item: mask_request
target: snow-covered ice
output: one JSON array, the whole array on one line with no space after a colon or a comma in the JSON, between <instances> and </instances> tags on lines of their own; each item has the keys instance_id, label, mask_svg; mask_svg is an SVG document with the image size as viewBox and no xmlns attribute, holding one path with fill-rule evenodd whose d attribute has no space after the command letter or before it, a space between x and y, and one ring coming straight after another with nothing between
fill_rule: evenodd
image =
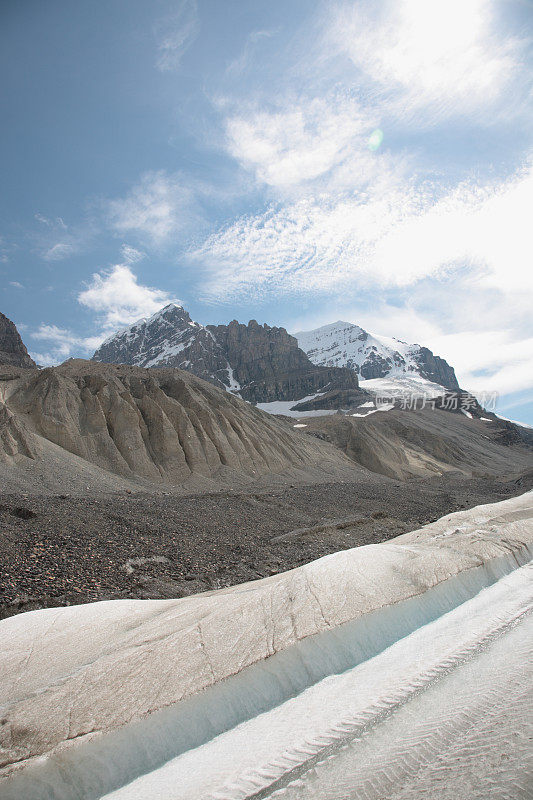
<instances>
[{"instance_id":1,"label":"snow-covered ice","mask_svg":"<svg viewBox=\"0 0 533 800\"><path fill-rule=\"evenodd\" d=\"M512 775L515 788L528 779L519 758L527 755L527 730L531 735L533 724L526 705L533 647L533 566L528 565L512 573L470 600L391 645L380 654L343 673L325 679L277 707L168 762L164 766L105 796L105 800L211 800L243 800L256 796L325 800L347 798L442 797L443 788L450 800L473 795L460 793L469 784L465 772L471 752L461 752L460 736L479 740L475 758L490 756L494 763L504 754L512 755L512 763L502 765ZM485 762L481 768L471 764L480 798L496 798L495 786L500 770ZM484 723L482 734L476 727Z\"/></svg>"},{"instance_id":2,"label":"snow-covered ice","mask_svg":"<svg viewBox=\"0 0 533 800\"><path fill-rule=\"evenodd\" d=\"M336 410L324 410L302 411L293 410L294 406L314 399L320 397L323 393L310 395L297 400L285 401L276 401L261 403L257 403L257 408L271 414L276 414L283 415L299 419L304 418L334 414Z\"/></svg>"},{"instance_id":3,"label":"snow-covered ice","mask_svg":"<svg viewBox=\"0 0 533 800\"><path fill-rule=\"evenodd\" d=\"M392 374L392 373L384 378L365 380L360 380L359 384L361 388L366 390L378 397L389 398L420 397L424 397L428 400L442 396L449 390L418 375L414 375Z\"/></svg>"},{"instance_id":4,"label":"snow-covered ice","mask_svg":"<svg viewBox=\"0 0 533 800\"><path fill-rule=\"evenodd\" d=\"M0 794L3 800L78 800L108 796L109 800L159 800L265 797L276 791L287 797L383 797L379 794L359 794L356 783L364 768L378 790L394 777L387 763L371 762L374 749L362 746L374 735L382 735L381 751L387 753L406 740L408 725L401 718L427 693L430 708L450 708L453 729L458 694L445 688L466 658L477 659L513 625L522 626L531 603L531 568L519 568L531 557L533 492L504 502L453 514L395 540L331 555L287 573L212 593L167 601L112 601L76 607L29 612L0 622L0 683L2 764ZM478 719L484 707L476 701L501 674L497 659L482 662L484 680L472 702ZM416 759L429 770L435 753L420 734ZM522 675L524 651L516 649L522 661L508 660L511 675ZM435 742L448 735L433 711ZM387 734L386 719L398 719L399 733ZM399 757L397 775L401 777L411 762ZM504 720L506 709L496 703L495 718ZM346 755L361 744L364 757Z\"/></svg>"}]
</instances>

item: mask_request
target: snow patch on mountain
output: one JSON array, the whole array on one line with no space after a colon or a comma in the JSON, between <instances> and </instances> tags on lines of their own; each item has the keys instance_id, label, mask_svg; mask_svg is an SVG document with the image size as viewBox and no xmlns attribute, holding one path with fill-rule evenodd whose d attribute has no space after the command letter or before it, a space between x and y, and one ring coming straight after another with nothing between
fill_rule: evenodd
<instances>
[{"instance_id":1,"label":"snow patch on mountain","mask_svg":"<svg viewBox=\"0 0 533 800\"><path fill-rule=\"evenodd\" d=\"M418 375L390 375L385 378L366 380L360 380L360 387L365 390L368 391L378 398L389 399L387 398L402 399L409 395L420 397L424 397L429 400L445 395L448 390L444 387L434 383Z\"/></svg>"},{"instance_id":2,"label":"snow patch on mountain","mask_svg":"<svg viewBox=\"0 0 533 800\"><path fill-rule=\"evenodd\" d=\"M278 415L282 415L298 419L303 418L328 415L336 413L336 410L322 410L302 411L292 410L292 407L301 403L307 402L321 396L324 393L307 396L298 400L296 399L288 401L277 401L261 403L257 403L257 408L268 413Z\"/></svg>"},{"instance_id":3,"label":"snow patch on mountain","mask_svg":"<svg viewBox=\"0 0 533 800\"><path fill-rule=\"evenodd\" d=\"M228 385L227 390L238 394L242 387L240 383L236 380L234 376L234 372L228 361L227 371L228 375Z\"/></svg>"}]
</instances>

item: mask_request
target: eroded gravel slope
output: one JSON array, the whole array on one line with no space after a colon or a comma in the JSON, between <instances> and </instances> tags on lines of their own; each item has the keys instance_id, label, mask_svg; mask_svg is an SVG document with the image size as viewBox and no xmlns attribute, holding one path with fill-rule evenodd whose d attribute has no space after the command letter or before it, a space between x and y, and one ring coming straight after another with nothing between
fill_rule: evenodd
<instances>
[{"instance_id":1,"label":"eroded gravel slope","mask_svg":"<svg viewBox=\"0 0 533 800\"><path fill-rule=\"evenodd\" d=\"M340 482L248 493L230 492L184 496L173 494L133 494L121 492L83 497L57 496L0 495L0 617L37 608L123 597L151 598L174 597L237 583L289 569L334 551L391 538L450 512L488 502L494 502L524 492L533 485L532 475L514 483L487 478L467 480L457 477L401 482L369 474L352 483Z\"/></svg>"}]
</instances>

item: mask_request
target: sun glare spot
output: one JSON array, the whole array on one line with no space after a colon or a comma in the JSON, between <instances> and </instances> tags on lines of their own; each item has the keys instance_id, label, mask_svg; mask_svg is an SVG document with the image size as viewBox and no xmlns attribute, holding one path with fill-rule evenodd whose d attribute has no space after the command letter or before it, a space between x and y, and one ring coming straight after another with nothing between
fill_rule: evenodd
<instances>
[{"instance_id":1,"label":"sun glare spot","mask_svg":"<svg viewBox=\"0 0 533 800\"><path fill-rule=\"evenodd\" d=\"M373 152L378 150L381 145L383 141L384 135L382 130L378 128L378 129L374 130L370 136L368 140L368 148Z\"/></svg>"}]
</instances>

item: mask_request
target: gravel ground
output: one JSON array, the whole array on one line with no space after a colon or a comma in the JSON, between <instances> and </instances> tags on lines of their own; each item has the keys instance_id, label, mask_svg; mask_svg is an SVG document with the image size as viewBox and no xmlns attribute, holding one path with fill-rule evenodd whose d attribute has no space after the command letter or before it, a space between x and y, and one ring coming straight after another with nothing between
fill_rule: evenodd
<instances>
[{"instance_id":1,"label":"gravel ground","mask_svg":"<svg viewBox=\"0 0 533 800\"><path fill-rule=\"evenodd\" d=\"M42 607L75 604L105 599L177 597L242 582L290 569L334 551L386 540L452 512L487 502L495 502L528 490L533 484L531 475L513 483L489 479L446 478L401 482L380 478L378 483L370 476L354 483L340 482L249 493L227 492L186 496L171 494L133 494L126 491L82 497L56 496L0 495L0 618Z\"/></svg>"}]
</instances>

